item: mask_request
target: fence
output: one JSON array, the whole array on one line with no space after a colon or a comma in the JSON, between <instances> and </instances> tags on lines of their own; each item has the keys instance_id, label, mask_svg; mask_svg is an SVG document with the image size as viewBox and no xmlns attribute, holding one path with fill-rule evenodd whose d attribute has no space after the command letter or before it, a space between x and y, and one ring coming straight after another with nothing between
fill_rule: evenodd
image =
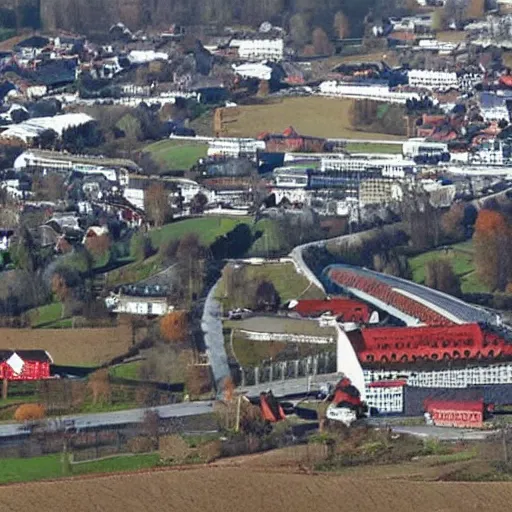
<instances>
[{"instance_id":1,"label":"fence","mask_svg":"<svg viewBox=\"0 0 512 512\"><path fill-rule=\"evenodd\" d=\"M265 362L259 366L250 368L240 368L240 385L244 387L246 386L257 385L264 383L269 383L310 376L335 373L337 365L336 356L336 352L324 352L324 353L290 361L283 361L277 362L269 361Z\"/></svg>"}]
</instances>

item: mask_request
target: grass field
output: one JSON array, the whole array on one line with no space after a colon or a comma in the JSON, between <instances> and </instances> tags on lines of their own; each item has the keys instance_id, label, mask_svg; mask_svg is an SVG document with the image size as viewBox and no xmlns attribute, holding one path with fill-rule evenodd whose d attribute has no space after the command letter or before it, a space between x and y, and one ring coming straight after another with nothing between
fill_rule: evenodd
<instances>
[{"instance_id":1,"label":"grass field","mask_svg":"<svg viewBox=\"0 0 512 512\"><path fill-rule=\"evenodd\" d=\"M366 139L376 138L390 140L401 140L401 137L386 134L356 131L350 124L350 108L353 100L318 97L302 97L298 98L287 98L270 101L266 104L239 106L240 114L226 126L228 136L238 137L242 136L253 137L262 132L281 132L291 124L300 134L323 137Z\"/></svg>"},{"instance_id":2,"label":"grass field","mask_svg":"<svg viewBox=\"0 0 512 512\"><path fill-rule=\"evenodd\" d=\"M356 143L348 143L346 147L346 151L350 153L377 153L398 154L402 154L402 145L394 144L388 144Z\"/></svg>"},{"instance_id":3,"label":"grass field","mask_svg":"<svg viewBox=\"0 0 512 512\"><path fill-rule=\"evenodd\" d=\"M488 292L490 291L485 285L480 282L476 273L473 258L473 251L472 242L468 241L450 246L445 250L443 249L430 251L426 253L410 258L409 262L413 275L413 280L418 283L424 284L425 278L426 265L429 261L433 261L439 259L445 259L450 262L456 275L460 277L462 293L469 293Z\"/></svg>"},{"instance_id":4,"label":"grass field","mask_svg":"<svg viewBox=\"0 0 512 512\"><path fill-rule=\"evenodd\" d=\"M141 361L134 361L132 362L126 363L114 366L110 368L109 372L111 376L125 379L136 380L139 378L139 372Z\"/></svg>"},{"instance_id":5,"label":"grass field","mask_svg":"<svg viewBox=\"0 0 512 512\"><path fill-rule=\"evenodd\" d=\"M238 270L243 273L244 281L249 282L255 280L267 280L273 283L281 299L281 303L285 303L293 299L301 298L306 299L324 298L325 294L315 286L310 284L307 278L297 272L293 263L276 263L274 264L252 265L246 265ZM237 307L244 307L248 304L237 304L232 301L227 293L225 280L221 280L217 289L217 296L221 298L225 309L231 309Z\"/></svg>"},{"instance_id":6,"label":"grass field","mask_svg":"<svg viewBox=\"0 0 512 512\"><path fill-rule=\"evenodd\" d=\"M436 34L436 38L438 41L447 42L459 43L460 42L465 41L467 34L464 30L448 30L446 31L439 32Z\"/></svg>"},{"instance_id":7,"label":"grass field","mask_svg":"<svg viewBox=\"0 0 512 512\"><path fill-rule=\"evenodd\" d=\"M158 249L173 240L179 239L188 234L193 233L197 234L201 243L205 245L209 245L215 241L215 239L231 231L239 224L252 224L253 221L251 217L202 217L198 218L188 219L168 224L158 229L152 230L149 234L154 248Z\"/></svg>"},{"instance_id":8,"label":"grass field","mask_svg":"<svg viewBox=\"0 0 512 512\"><path fill-rule=\"evenodd\" d=\"M35 328L39 327L59 321L62 317L62 303L58 302L53 302L53 303L38 307L28 312L31 322L31 326Z\"/></svg>"},{"instance_id":9,"label":"grass field","mask_svg":"<svg viewBox=\"0 0 512 512\"><path fill-rule=\"evenodd\" d=\"M176 140L166 139L168 140L159 141L144 148L144 151L150 153L154 160L161 166L163 170L188 170L196 163L199 158L205 157L207 153L208 145L203 143L198 143L181 140Z\"/></svg>"},{"instance_id":10,"label":"grass field","mask_svg":"<svg viewBox=\"0 0 512 512\"><path fill-rule=\"evenodd\" d=\"M98 461L89 462L73 465L70 473L64 472L60 454L55 455L53 454L40 457L21 459L16 458L10 459L3 459L0 465L0 484L20 482L26 482L44 479L53 479L65 476L90 474L94 473L132 471L154 467L158 464L159 458L157 454L138 455L128 456L120 456Z\"/></svg>"}]
</instances>

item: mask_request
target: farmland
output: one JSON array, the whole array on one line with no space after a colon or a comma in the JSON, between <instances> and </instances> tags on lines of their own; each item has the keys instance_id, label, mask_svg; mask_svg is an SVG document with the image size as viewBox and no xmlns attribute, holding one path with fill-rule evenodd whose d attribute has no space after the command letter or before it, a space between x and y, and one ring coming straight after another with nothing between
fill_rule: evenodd
<instances>
[{"instance_id":1,"label":"farmland","mask_svg":"<svg viewBox=\"0 0 512 512\"><path fill-rule=\"evenodd\" d=\"M414 281L421 284L425 283L425 272L427 263L439 259L445 259L450 262L456 275L460 278L462 293L489 292L486 286L480 282L476 273L473 259L474 251L471 240L470 241L427 252L409 259L409 264L411 268Z\"/></svg>"},{"instance_id":2,"label":"farmland","mask_svg":"<svg viewBox=\"0 0 512 512\"><path fill-rule=\"evenodd\" d=\"M248 512L274 509L277 502L282 510L298 512L314 510L331 510L334 503L343 503L343 512L394 512L408 511L420 512L443 511L490 510L504 512L509 510L512 497L512 485L507 483L472 483L421 481L408 481L409 473L395 479L384 465L366 477L364 472L352 475L310 475L273 466L262 468L237 467L197 468L139 472L135 474L118 474L104 477L76 478L53 482L41 482L3 488L1 492L2 509L6 512L21 510L43 512L55 510L55 504L64 496L67 509L77 512L100 510L131 512L182 510L192 512L205 510L231 512L239 510L241 502Z\"/></svg>"},{"instance_id":3,"label":"farmland","mask_svg":"<svg viewBox=\"0 0 512 512\"><path fill-rule=\"evenodd\" d=\"M67 365L98 365L108 361L114 357L124 353L130 348L132 340L131 328L127 325L121 325L117 327L110 328L52 329L20 329L0 328L0 349L40 349L48 351L56 364Z\"/></svg>"},{"instance_id":4,"label":"farmland","mask_svg":"<svg viewBox=\"0 0 512 512\"><path fill-rule=\"evenodd\" d=\"M300 134L322 137L368 139L376 138L388 140L398 140L402 138L387 134L356 131L350 124L350 108L353 100L318 97L303 97L301 98L287 98L269 101L263 104L243 106L239 107L239 115L226 125L227 136L236 137L244 136L253 137L262 131L273 132L281 132L291 124Z\"/></svg>"},{"instance_id":5,"label":"farmland","mask_svg":"<svg viewBox=\"0 0 512 512\"><path fill-rule=\"evenodd\" d=\"M163 170L188 170L196 163L199 158L206 156L208 146L206 144L177 140L163 140L152 144L143 149L149 153L157 164L159 164Z\"/></svg>"}]
</instances>

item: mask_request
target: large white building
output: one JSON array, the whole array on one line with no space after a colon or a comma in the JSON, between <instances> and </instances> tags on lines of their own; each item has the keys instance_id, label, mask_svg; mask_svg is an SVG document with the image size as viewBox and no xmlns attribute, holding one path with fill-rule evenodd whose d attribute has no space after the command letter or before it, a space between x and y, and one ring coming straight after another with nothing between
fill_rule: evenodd
<instances>
[{"instance_id":1,"label":"large white building","mask_svg":"<svg viewBox=\"0 0 512 512\"><path fill-rule=\"evenodd\" d=\"M361 85L350 83L334 81L324 81L319 86L319 93L324 96L343 97L359 99L368 99L378 101L383 101L393 103L405 104L408 99L419 99L419 94L412 92L390 91L388 86L384 85Z\"/></svg>"},{"instance_id":2,"label":"large white building","mask_svg":"<svg viewBox=\"0 0 512 512\"><path fill-rule=\"evenodd\" d=\"M334 171L356 171L354 172L373 171L376 177L380 177L400 179L409 174L416 172L416 165L413 161L404 159L400 157L371 159L369 158L355 158L340 156L336 157L321 158L321 169L323 172Z\"/></svg>"},{"instance_id":3,"label":"large white building","mask_svg":"<svg viewBox=\"0 0 512 512\"><path fill-rule=\"evenodd\" d=\"M264 60L279 61L283 59L284 53L284 40L281 38L269 39L257 38L255 39L233 39L230 43L230 47L238 49L238 54L241 59L252 61Z\"/></svg>"},{"instance_id":4,"label":"large white building","mask_svg":"<svg viewBox=\"0 0 512 512\"><path fill-rule=\"evenodd\" d=\"M435 90L441 90L458 89L459 81L456 72L448 72L424 70L420 69L413 69L408 72L408 77L409 85L412 87Z\"/></svg>"},{"instance_id":5,"label":"large white building","mask_svg":"<svg viewBox=\"0 0 512 512\"><path fill-rule=\"evenodd\" d=\"M307 169L303 168L291 167L283 167L281 168L276 168L273 172L276 187L283 188L306 188L308 185L308 173Z\"/></svg>"},{"instance_id":6,"label":"large white building","mask_svg":"<svg viewBox=\"0 0 512 512\"><path fill-rule=\"evenodd\" d=\"M216 138L208 142L209 146L207 152L207 156L224 156L237 158L242 157L255 157L258 151L264 151L266 146L264 141L247 138Z\"/></svg>"}]
</instances>

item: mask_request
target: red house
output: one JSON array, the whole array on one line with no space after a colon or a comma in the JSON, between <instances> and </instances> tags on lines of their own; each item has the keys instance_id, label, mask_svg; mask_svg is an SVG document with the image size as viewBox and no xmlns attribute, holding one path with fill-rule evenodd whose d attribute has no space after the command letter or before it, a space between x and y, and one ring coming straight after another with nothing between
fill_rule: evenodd
<instances>
[{"instance_id":1,"label":"red house","mask_svg":"<svg viewBox=\"0 0 512 512\"><path fill-rule=\"evenodd\" d=\"M13 380L38 380L50 378L50 366L53 362L51 356L45 350L2 350L0 353L0 379Z\"/></svg>"}]
</instances>

